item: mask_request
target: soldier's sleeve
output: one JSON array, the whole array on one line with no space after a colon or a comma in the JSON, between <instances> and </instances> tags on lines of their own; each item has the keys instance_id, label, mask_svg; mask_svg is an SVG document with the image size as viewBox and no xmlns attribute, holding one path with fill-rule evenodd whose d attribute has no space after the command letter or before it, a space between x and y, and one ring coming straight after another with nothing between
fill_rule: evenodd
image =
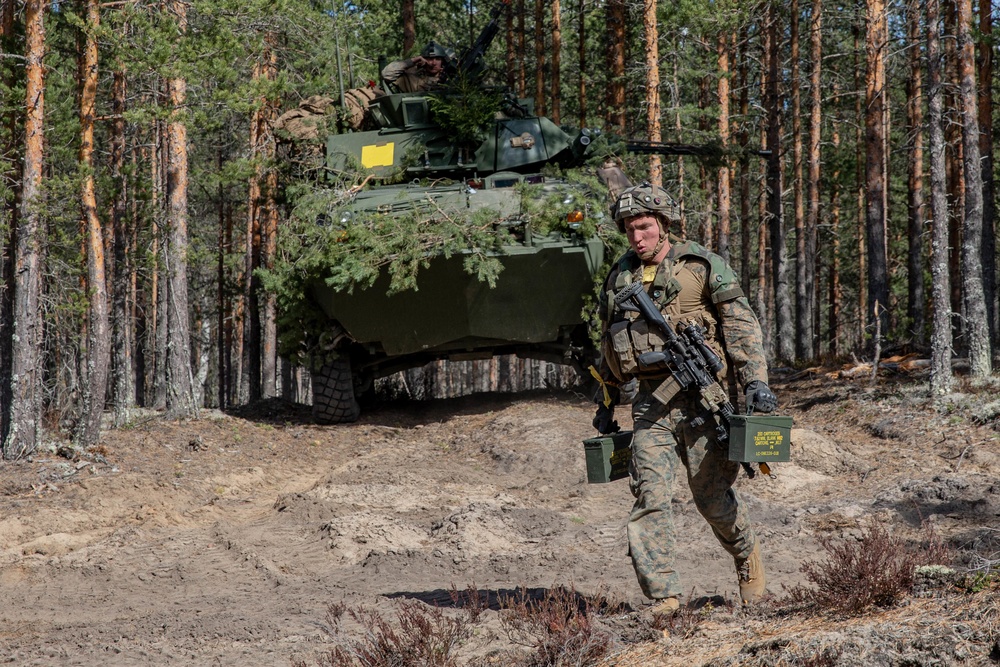
<instances>
[{"instance_id":1,"label":"soldier's sleeve","mask_svg":"<svg viewBox=\"0 0 1000 667\"><path fill-rule=\"evenodd\" d=\"M711 277L709 281L712 300L715 304L719 317L720 326L725 347L741 388L755 379L767 383L767 364L764 356L762 331L758 320L742 290L735 272L720 257L713 257L710 266Z\"/></svg>"},{"instance_id":2,"label":"soldier's sleeve","mask_svg":"<svg viewBox=\"0 0 1000 667\"><path fill-rule=\"evenodd\" d=\"M406 59L404 60L394 61L390 63L382 70L381 75L384 80L391 82L395 82L411 68L414 66L412 59Z\"/></svg>"}]
</instances>

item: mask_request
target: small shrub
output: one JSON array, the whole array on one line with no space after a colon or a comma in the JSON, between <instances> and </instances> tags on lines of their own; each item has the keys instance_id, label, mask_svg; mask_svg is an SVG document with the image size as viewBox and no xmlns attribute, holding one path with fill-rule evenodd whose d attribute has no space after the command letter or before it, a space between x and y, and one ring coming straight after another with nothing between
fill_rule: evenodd
<instances>
[{"instance_id":1,"label":"small shrub","mask_svg":"<svg viewBox=\"0 0 1000 667\"><path fill-rule=\"evenodd\" d=\"M597 604L568 588L558 587L548 591L544 599L532 601L524 588L516 599L506 598L501 601L502 610L501 621L511 641L534 650L524 665L531 667L558 667L593 664L608 653L612 644L612 636L594 623L598 609L605 604L602 598Z\"/></svg>"},{"instance_id":2,"label":"small shrub","mask_svg":"<svg viewBox=\"0 0 1000 667\"><path fill-rule=\"evenodd\" d=\"M405 600L398 603L395 624L391 623L376 611L363 607L349 608L341 602L329 606L327 617L336 646L321 658L319 664L326 667L456 667L455 649L472 635L469 612L459 617L448 616L439 607L432 607L415 600ZM342 630L342 623L345 613L365 628L363 640L347 639Z\"/></svg>"},{"instance_id":3,"label":"small shrub","mask_svg":"<svg viewBox=\"0 0 1000 667\"><path fill-rule=\"evenodd\" d=\"M682 605L674 614L655 617L652 623L653 629L666 632L673 636L684 638L691 637L703 621L707 619L715 608L713 604L709 603L699 608L688 605Z\"/></svg>"},{"instance_id":4,"label":"small shrub","mask_svg":"<svg viewBox=\"0 0 1000 667\"><path fill-rule=\"evenodd\" d=\"M849 614L860 614L874 606L889 608L913 590L916 568L921 565L940 563L948 559L948 552L942 541L931 529L927 528L928 540L918 547L908 544L900 537L891 535L877 523L867 528L858 540L836 543L829 537L820 539L820 543L829 554L825 562L808 562L802 565L801 570L816 588L794 587L789 592L788 601L795 605L833 610Z\"/></svg>"}]
</instances>

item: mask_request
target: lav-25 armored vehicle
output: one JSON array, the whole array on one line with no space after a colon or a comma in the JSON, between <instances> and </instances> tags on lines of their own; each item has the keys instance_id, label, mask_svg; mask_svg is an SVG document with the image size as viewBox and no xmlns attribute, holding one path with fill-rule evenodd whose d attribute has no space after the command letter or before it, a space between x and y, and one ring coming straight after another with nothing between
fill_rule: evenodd
<instances>
[{"instance_id":1,"label":"lav-25 armored vehicle","mask_svg":"<svg viewBox=\"0 0 1000 667\"><path fill-rule=\"evenodd\" d=\"M419 273L417 290L390 291L391 274L385 267L371 286L331 287L326 276L316 274L305 289L326 318L318 331L305 332L315 341L312 354L313 416L320 423L351 422L360 416L358 398L371 389L374 379L436 360L469 360L509 354L570 364L583 374L596 355L583 314L586 297L594 294L594 280L605 259L605 246L595 234L586 237L575 230L589 217L605 215L604 192L589 207L579 187L541 173L545 165L581 166L590 153L593 131L566 129L534 113L531 100L497 96L499 104L477 146L456 141L454 132L435 118L435 98L449 95L447 84L440 93L391 93L376 98L367 109L366 130L330 134L326 140L326 168L340 173L360 166L376 176L404 170L403 183L366 187L340 206L326 223L346 226L370 216L402 216L417 211L462 218L488 209L507 240L501 249L490 251L503 267L492 286L466 270L464 253L431 255ZM498 18L509 0L503 0L474 44L445 74L477 85L484 51L498 32ZM539 234L526 210L542 199L566 221L553 231Z\"/></svg>"}]
</instances>

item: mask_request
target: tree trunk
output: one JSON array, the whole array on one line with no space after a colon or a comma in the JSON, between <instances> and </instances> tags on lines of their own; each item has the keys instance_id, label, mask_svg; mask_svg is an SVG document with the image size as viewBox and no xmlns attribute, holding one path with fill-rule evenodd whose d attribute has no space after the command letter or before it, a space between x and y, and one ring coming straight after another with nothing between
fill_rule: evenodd
<instances>
[{"instance_id":1,"label":"tree trunk","mask_svg":"<svg viewBox=\"0 0 1000 667\"><path fill-rule=\"evenodd\" d=\"M678 155L676 165L677 192L676 196L679 213L678 233L681 238L687 238L686 201L686 175L684 157ZM671 86L671 102L674 109L675 127L678 141L683 141L683 130L681 112L681 101L679 81L679 67L677 55L679 49L675 39L674 44L674 53Z\"/></svg>"},{"instance_id":2,"label":"tree trunk","mask_svg":"<svg viewBox=\"0 0 1000 667\"><path fill-rule=\"evenodd\" d=\"M559 0L552 0L552 7L551 52L552 56L551 63L551 107L550 116L554 123L559 124L560 120L561 85L560 78L561 56L561 12Z\"/></svg>"},{"instance_id":3,"label":"tree trunk","mask_svg":"<svg viewBox=\"0 0 1000 667\"><path fill-rule=\"evenodd\" d=\"M35 451L40 433L42 376L41 359L43 325L40 306L41 280L41 238L42 182L44 149L45 35L44 14L48 3L41 0L26 0L25 116L21 206L14 242L14 269L17 279L14 292L12 338L18 343L12 346L11 361L11 377L4 379L11 384L10 402L5 411L2 431L3 457L10 460L30 455Z\"/></svg>"},{"instance_id":4,"label":"tree trunk","mask_svg":"<svg viewBox=\"0 0 1000 667\"><path fill-rule=\"evenodd\" d=\"M822 0L812 0L810 27L810 58L811 62L810 79L811 94L809 135L807 148L808 160L808 211L805 223L804 266L805 293L804 308L799 313L800 330L804 333L800 352L803 359L812 359L817 355L817 324L814 320L814 315L817 311L817 237L820 220L820 196L822 115Z\"/></svg>"},{"instance_id":5,"label":"tree trunk","mask_svg":"<svg viewBox=\"0 0 1000 667\"><path fill-rule=\"evenodd\" d=\"M545 37L544 14L545 4L544 0L535 0L534 23L535 65L535 103L536 113L540 116L546 115L545 87Z\"/></svg>"},{"instance_id":6,"label":"tree trunk","mask_svg":"<svg viewBox=\"0 0 1000 667\"><path fill-rule=\"evenodd\" d=\"M960 109L958 94L961 85L959 71L959 55L957 47L957 10L955 0L947 0L944 5L945 36L949 37L943 40L944 64L944 78L949 84L944 89L945 129L948 183L950 257L949 262L952 310L961 316L952 319L953 330L958 334L952 339L959 347L966 342L963 298L962 294L963 274L961 261L962 237L962 222L964 218L965 185L963 159L963 148Z\"/></svg>"},{"instance_id":7,"label":"tree trunk","mask_svg":"<svg viewBox=\"0 0 1000 667\"><path fill-rule=\"evenodd\" d=\"M792 136L792 163L793 223L795 231L795 281L795 358L805 359L811 356L805 353L805 348L809 343L810 335L805 327L808 307L807 296L805 218L803 176L803 152L801 100L800 51L799 26L800 21L798 0L790 0L790 60Z\"/></svg>"},{"instance_id":8,"label":"tree trunk","mask_svg":"<svg viewBox=\"0 0 1000 667\"><path fill-rule=\"evenodd\" d=\"M880 320L878 327L884 336L887 332L890 319L886 243L885 178L885 106L886 102L885 51L887 44L887 21L885 0L867 0L866 61L866 96L865 135L867 147L865 169L866 197L866 213L865 220L868 256L868 268L869 298L865 320L875 316Z\"/></svg>"},{"instance_id":9,"label":"tree trunk","mask_svg":"<svg viewBox=\"0 0 1000 667\"><path fill-rule=\"evenodd\" d=\"M243 353L248 399L251 403L259 401L262 395L261 361L262 357L262 335L261 326L260 287L256 271L260 266L263 233L262 226L263 209L262 192L263 169L261 164L264 139L264 108L258 99L258 105L251 114L249 144L249 153L255 165L248 184L248 192L244 282L243 287L246 312L244 327L246 341ZM264 77L262 62L256 62L253 67L252 78L258 80Z\"/></svg>"},{"instance_id":10,"label":"tree trunk","mask_svg":"<svg viewBox=\"0 0 1000 667\"><path fill-rule=\"evenodd\" d=\"M842 297L840 279L841 263L840 220L841 216L840 197L840 180L841 172L839 166L834 166L831 179L830 198L830 232L832 240L829 263L829 330L828 334L830 354L834 357L840 354ZM835 155L838 151L840 143L839 117L834 119L831 129L831 144ZM833 93L836 99L838 91L835 83Z\"/></svg>"},{"instance_id":11,"label":"tree trunk","mask_svg":"<svg viewBox=\"0 0 1000 667\"><path fill-rule=\"evenodd\" d=\"M264 199L261 213L262 229L261 264L264 269L273 270L277 252L278 212L277 200L278 174L275 164L275 141L273 137L273 125L278 115L278 104L274 99L261 99L261 149L260 156L263 161L264 173ZM261 296L263 303L261 323L261 394L263 398L273 398L277 393L277 344L276 301L273 292L264 292ZM263 58L263 79L273 81L277 76L277 36L270 32L266 37L267 48Z\"/></svg>"},{"instance_id":12,"label":"tree trunk","mask_svg":"<svg viewBox=\"0 0 1000 667\"><path fill-rule=\"evenodd\" d=\"M607 88L607 125L619 132L624 133L625 129L625 105L626 101L625 86L625 19L626 13L624 0L607 0L607 26L608 70L609 76Z\"/></svg>"},{"instance_id":13,"label":"tree trunk","mask_svg":"<svg viewBox=\"0 0 1000 667\"><path fill-rule=\"evenodd\" d=\"M979 128L978 95L975 67L975 46L972 36L972 0L958 0L957 33L959 52L960 93L963 140L965 190L962 256L965 315L971 377L981 379L988 378L992 370L991 348L983 281L982 256L983 224L983 188Z\"/></svg>"},{"instance_id":14,"label":"tree trunk","mask_svg":"<svg viewBox=\"0 0 1000 667\"><path fill-rule=\"evenodd\" d=\"M100 424L106 396L110 353L110 337L104 243L104 233L98 216L94 176L93 150L96 95L98 79L98 53L97 32L100 22L100 10L97 0L86 0L83 46L79 61L80 107L79 111L81 139L79 153L79 165L82 176L81 187L81 206L86 232L88 303L87 381L83 387L83 407L74 437L76 444L85 448L96 444L100 436Z\"/></svg>"},{"instance_id":15,"label":"tree trunk","mask_svg":"<svg viewBox=\"0 0 1000 667\"><path fill-rule=\"evenodd\" d=\"M526 34L525 23L525 0L517 0L517 40L518 52L517 89L519 97L523 98L527 96L525 59L526 51L525 38Z\"/></svg>"},{"instance_id":16,"label":"tree trunk","mask_svg":"<svg viewBox=\"0 0 1000 667\"><path fill-rule=\"evenodd\" d=\"M867 253L865 223L866 216L865 161L866 157L864 135L865 122L862 107L863 100L860 92L861 88L862 70L859 57L861 50L861 26L856 21L853 27L854 42L853 47L854 66L853 68L855 97L855 147L856 169L855 173L856 217L856 232L855 236L858 260L858 273L857 328L855 332L859 345L865 340L868 304Z\"/></svg>"},{"instance_id":17,"label":"tree trunk","mask_svg":"<svg viewBox=\"0 0 1000 667\"><path fill-rule=\"evenodd\" d=\"M407 56L412 55L416 40L415 14L414 11L414 0L401 0L401 18L403 42L402 47L402 55Z\"/></svg>"},{"instance_id":18,"label":"tree trunk","mask_svg":"<svg viewBox=\"0 0 1000 667\"><path fill-rule=\"evenodd\" d=\"M586 51L586 0L579 0L578 55L579 77L578 91L579 105L579 127L582 128L586 127L587 109L587 101L586 94L587 90L586 81L587 62Z\"/></svg>"},{"instance_id":19,"label":"tree trunk","mask_svg":"<svg viewBox=\"0 0 1000 667\"><path fill-rule=\"evenodd\" d=\"M740 118L738 140L741 151L741 157L738 163L738 172L740 216L739 220L741 240L740 267L741 284L744 294L750 296L750 273L751 265L750 258L751 246L750 209L750 178L748 160L746 150L749 140L747 128L749 121L749 92L747 48L741 39L737 42L739 104L739 112Z\"/></svg>"},{"instance_id":20,"label":"tree trunk","mask_svg":"<svg viewBox=\"0 0 1000 667\"><path fill-rule=\"evenodd\" d=\"M660 95L660 80L658 42L659 38L656 11L658 4L656 0L644 0L644 23L645 45L647 132L649 141L658 142L662 140L660 118L661 114ZM657 185L662 185L662 168L660 155L649 155L648 164L648 178L650 183Z\"/></svg>"},{"instance_id":21,"label":"tree trunk","mask_svg":"<svg viewBox=\"0 0 1000 667\"><path fill-rule=\"evenodd\" d=\"M919 23L921 2L917 0L909 0L907 11L907 28L910 57L910 75L907 81L907 117L908 133L912 138L908 168L908 293L907 310L915 342L923 343L926 326L924 316L925 303L924 286L923 237L924 227L923 172L923 101L921 56L919 45L921 40Z\"/></svg>"},{"instance_id":22,"label":"tree trunk","mask_svg":"<svg viewBox=\"0 0 1000 667\"><path fill-rule=\"evenodd\" d=\"M170 113L168 128L167 194L168 200L168 229L164 255L167 284L167 378L166 411L173 418L197 417L198 407L195 403L190 351L190 338L187 273L188 214L187 205L188 171L186 121L184 109L186 102L186 79L172 76L167 82ZM184 0L171 0L169 7L177 22L179 34L183 37L187 29L187 6Z\"/></svg>"},{"instance_id":23,"label":"tree trunk","mask_svg":"<svg viewBox=\"0 0 1000 667\"><path fill-rule=\"evenodd\" d=\"M949 260L949 232L947 192L941 63L939 1L935 0L926 0L928 77L928 115L931 189L931 210L933 222L933 232L931 256L932 288L934 306L931 357L930 393L943 396L951 391L953 379L951 366L952 352L951 306Z\"/></svg>"},{"instance_id":24,"label":"tree trunk","mask_svg":"<svg viewBox=\"0 0 1000 667\"><path fill-rule=\"evenodd\" d=\"M129 422L136 402L135 379L133 365L133 331L134 321L131 315L131 283L133 262L130 229L126 214L127 182L124 173L125 145L126 73L120 65L113 74L112 93L112 115L110 145L110 170L115 189L110 210L110 219L113 238L113 263L111 320L112 338L112 396L113 424L117 428Z\"/></svg>"},{"instance_id":25,"label":"tree trunk","mask_svg":"<svg viewBox=\"0 0 1000 667\"><path fill-rule=\"evenodd\" d=\"M504 12L505 16L505 60L506 82L508 88L516 92L518 59L517 54L513 12L509 10Z\"/></svg>"},{"instance_id":26,"label":"tree trunk","mask_svg":"<svg viewBox=\"0 0 1000 667\"><path fill-rule=\"evenodd\" d=\"M776 354L779 359L787 361L794 358L793 328L787 272L787 257L782 199L781 134L782 120L781 116L782 102L778 89L779 77L780 46L777 37L778 10L774 2L769 5L766 33L767 72L767 91L765 105L767 116L767 148L771 151L767 161L768 212L769 216L774 303L774 328L777 345Z\"/></svg>"},{"instance_id":27,"label":"tree trunk","mask_svg":"<svg viewBox=\"0 0 1000 667\"><path fill-rule=\"evenodd\" d=\"M992 6L992 0L979 0L979 26L980 40L978 46L980 148L982 159L983 191L983 231L982 248L983 284L992 349L1000 348L1000 303L997 298L996 241L995 214L992 125L993 113L992 87L993 75Z\"/></svg>"},{"instance_id":28,"label":"tree trunk","mask_svg":"<svg viewBox=\"0 0 1000 667\"><path fill-rule=\"evenodd\" d=\"M717 44L718 79L717 90L719 106L718 125L720 143L724 152L728 150L730 142L729 110L730 102L730 88L729 83L731 74L729 60L729 46L727 38L728 34L724 30L719 33ZM724 157L717 170L717 213L718 217L717 232L717 248L718 254L729 261L731 194L731 172L728 158Z\"/></svg>"}]
</instances>

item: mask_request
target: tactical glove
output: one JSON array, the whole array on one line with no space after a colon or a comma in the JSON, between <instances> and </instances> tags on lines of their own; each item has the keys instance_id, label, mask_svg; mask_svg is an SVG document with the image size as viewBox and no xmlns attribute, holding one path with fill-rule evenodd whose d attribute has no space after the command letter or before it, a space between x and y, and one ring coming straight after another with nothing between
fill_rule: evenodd
<instances>
[{"instance_id":1,"label":"tactical glove","mask_svg":"<svg viewBox=\"0 0 1000 667\"><path fill-rule=\"evenodd\" d=\"M746 403L748 411L753 411L767 413L773 412L777 406L777 397L770 389L766 383L758 380L754 380L747 384L745 391L746 393Z\"/></svg>"},{"instance_id":2,"label":"tactical glove","mask_svg":"<svg viewBox=\"0 0 1000 667\"><path fill-rule=\"evenodd\" d=\"M618 432L620 429L616 421L613 420L614 406L605 406L603 403L598 405L597 411L592 423L594 427L600 434L604 435Z\"/></svg>"}]
</instances>

